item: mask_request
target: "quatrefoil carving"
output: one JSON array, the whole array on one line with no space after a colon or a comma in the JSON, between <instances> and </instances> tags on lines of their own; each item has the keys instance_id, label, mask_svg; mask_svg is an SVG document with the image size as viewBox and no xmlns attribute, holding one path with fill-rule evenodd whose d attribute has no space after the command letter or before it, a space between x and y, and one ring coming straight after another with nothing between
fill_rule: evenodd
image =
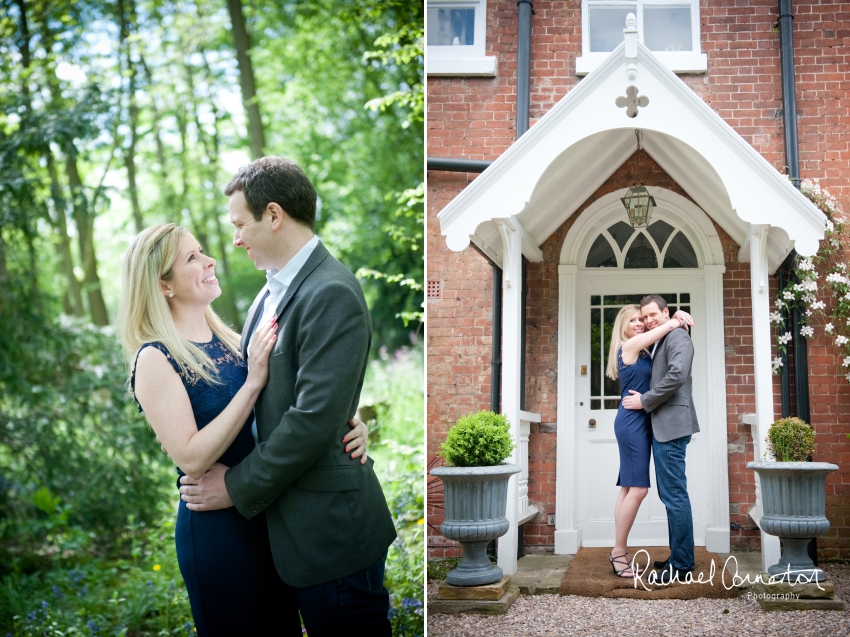
<instances>
[{"instance_id":1,"label":"quatrefoil carving","mask_svg":"<svg viewBox=\"0 0 850 637\"><path fill-rule=\"evenodd\" d=\"M646 107L649 102L649 98L645 96L638 97L638 88L635 86L629 86L626 90L626 96L617 96L615 103L618 108L626 107L626 113L628 117L633 118L637 116L638 112L638 107Z\"/></svg>"}]
</instances>

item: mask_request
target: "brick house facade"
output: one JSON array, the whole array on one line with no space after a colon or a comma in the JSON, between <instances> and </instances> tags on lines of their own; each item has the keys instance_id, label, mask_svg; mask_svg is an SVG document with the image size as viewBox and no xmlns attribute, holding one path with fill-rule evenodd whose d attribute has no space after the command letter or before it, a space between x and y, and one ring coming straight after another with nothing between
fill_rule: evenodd
<instances>
[{"instance_id":1,"label":"brick house facade","mask_svg":"<svg viewBox=\"0 0 850 637\"><path fill-rule=\"evenodd\" d=\"M492 267L473 247L455 253L447 247L437 215L478 177L473 173L427 172L427 280L442 282L441 297L427 300L428 454L432 460L450 425L462 414L490 407L492 315ZM644 149L634 152L541 243L542 260L527 263L525 410L539 414L541 423L532 423L528 444L528 497L539 513L524 525L523 544L525 552L555 550L555 528L547 520L556 510L559 259L567 234L585 210L603 197L642 181L649 188L663 188L699 205ZM778 172L785 166L777 2L753 0L746 2L703 0L699 1L699 44L708 61L704 73L679 73L680 78ZM793 3L801 177L817 179L846 207L850 204L850 108L847 63L850 59L850 7L838 3ZM427 98L428 156L496 160L514 143L515 134L517 10L515 1L486 1L486 56L495 57L495 77L428 76ZM732 550L760 547L760 532L747 513L756 500L753 473L744 466L754 457L753 432L739 417L755 411L751 264L739 261L740 244L712 219L722 249L725 268L722 279L729 539ZM817 433L817 460L839 464L840 470L827 479L827 514L832 527L819 541L820 559L850 558L850 413L850 385L844 380L833 339L820 332L808 342L811 421ZM581 83L576 69L582 62L582 2L536 2L531 41L531 126ZM457 546L439 535L440 508L428 506L429 557L457 554ZM780 416L779 379L773 376L773 417ZM771 299L777 288L776 276L769 277Z\"/></svg>"}]
</instances>

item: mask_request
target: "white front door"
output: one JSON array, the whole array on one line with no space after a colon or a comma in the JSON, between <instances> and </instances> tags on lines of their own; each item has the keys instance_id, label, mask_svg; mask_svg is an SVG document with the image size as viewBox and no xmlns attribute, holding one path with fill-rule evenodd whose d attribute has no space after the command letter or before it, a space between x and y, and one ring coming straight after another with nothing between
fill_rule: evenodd
<instances>
[{"instance_id":1,"label":"white front door","mask_svg":"<svg viewBox=\"0 0 850 637\"><path fill-rule=\"evenodd\" d=\"M604 375L612 326L617 313L625 304L638 303L644 294L655 293L662 295L673 310L680 308L692 313L695 323L692 333L695 352L692 372L694 396L698 417L703 428L706 424L707 377L705 372L706 344L705 315L705 283L701 271L689 273L652 270L602 271L598 270L579 272L576 299L576 378L575 411L577 505L577 524L581 529L582 546L614 546L614 507L619 491L616 485L619 469L619 454L614 432L614 423L620 396L619 382L610 380ZM694 520L695 543L704 546L709 509L707 447L705 435L696 434L688 447L686 473ZM665 509L658 496L654 465L650 464L650 490L639 511L629 537L629 546L660 546L669 544Z\"/></svg>"}]
</instances>

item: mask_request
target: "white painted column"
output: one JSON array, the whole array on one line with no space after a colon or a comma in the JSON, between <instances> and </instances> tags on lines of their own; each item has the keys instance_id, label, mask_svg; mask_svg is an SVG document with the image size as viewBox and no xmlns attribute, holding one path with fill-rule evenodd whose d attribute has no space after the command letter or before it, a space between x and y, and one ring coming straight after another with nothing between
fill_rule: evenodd
<instances>
[{"instance_id":1,"label":"white painted column","mask_svg":"<svg viewBox=\"0 0 850 637\"><path fill-rule=\"evenodd\" d=\"M559 268L558 358L556 487L555 534L555 554L575 554L581 546L581 532L576 526L575 425L575 405L576 359L575 351L576 335L576 304L577 266L561 264Z\"/></svg>"},{"instance_id":2,"label":"white painted column","mask_svg":"<svg viewBox=\"0 0 850 637\"><path fill-rule=\"evenodd\" d=\"M519 439L519 430L521 418L520 400L521 392L521 321L523 285L522 276L522 232L510 219L498 220L498 225L503 241L503 307L502 330L502 412L510 422L511 434L516 443ZM507 534L498 539L498 564L506 575L513 575L517 571L518 515L518 474L509 479L506 516L511 524ZM508 461L519 465L519 446Z\"/></svg>"},{"instance_id":3,"label":"white painted column","mask_svg":"<svg viewBox=\"0 0 850 637\"><path fill-rule=\"evenodd\" d=\"M753 226L750 241L751 292L752 306L754 379L756 414L756 424L753 428L754 440L755 460L760 460L763 442L774 419L773 386L771 361L770 306L768 259L767 251L768 225ZM762 563L763 570L767 571L768 567L778 562L781 556L779 538L761 531ZM755 475L757 504L751 511L751 515L758 524L760 522L761 500L759 477ZM754 512L758 517L752 516Z\"/></svg>"},{"instance_id":4,"label":"white painted column","mask_svg":"<svg viewBox=\"0 0 850 637\"><path fill-rule=\"evenodd\" d=\"M726 269L724 265L704 265L706 302L705 325L697 327L706 331L706 365L708 391L707 426L701 427L706 433L708 448L708 485L709 513L708 526L705 533L706 549L711 552L730 553L730 530L726 390L726 376L724 338L723 275Z\"/></svg>"}]
</instances>

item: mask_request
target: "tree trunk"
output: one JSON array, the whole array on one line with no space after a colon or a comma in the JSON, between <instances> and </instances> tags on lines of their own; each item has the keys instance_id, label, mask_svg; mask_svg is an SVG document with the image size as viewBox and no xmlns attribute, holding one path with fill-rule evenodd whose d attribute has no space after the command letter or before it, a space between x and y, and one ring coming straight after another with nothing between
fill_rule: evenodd
<instances>
[{"instance_id":1,"label":"tree trunk","mask_svg":"<svg viewBox=\"0 0 850 637\"><path fill-rule=\"evenodd\" d=\"M43 151L51 181L50 191L54 207L55 218L50 218L58 237L57 250L62 269L65 274L68 285L63 298L63 305L67 313L80 317L84 316L85 312L80 283L74 271L74 260L71 248L71 240L68 232L67 215L63 190L59 177L54 156L48 140L44 146ZM48 15L42 15L40 21L42 46L45 53L44 61L46 81L51 95L51 107L57 110L61 108L61 96L55 73L50 67L53 53L54 36L48 25Z\"/></svg>"},{"instance_id":2,"label":"tree trunk","mask_svg":"<svg viewBox=\"0 0 850 637\"><path fill-rule=\"evenodd\" d=\"M79 282L74 271L71 243L67 228L67 218L62 190L52 152L48 149L46 155L47 163L51 181L51 196L54 202L55 218L53 222L59 241L57 247L60 258L60 262L68 284L67 298L68 302L66 310L69 314L81 317L84 315L84 307Z\"/></svg>"},{"instance_id":3,"label":"tree trunk","mask_svg":"<svg viewBox=\"0 0 850 637\"><path fill-rule=\"evenodd\" d=\"M185 111L182 104L178 107L177 118L181 142L181 170L182 192L180 199L186 207L185 209L188 213L191 225L194 231L195 237L203 247L209 245L208 236L201 222L198 218L189 200L189 181L188 158L187 133L187 119ZM199 130L198 134L202 136L202 131ZM186 65L184 59L184 65L188 70L188 65ZM190 86L190 93L192 89Z\"/></svg>"},{"instance_id":4,"label":"tree trunk","mask_svg":"<svg viewBox=\"0 0 850 637\"><path fill-rule=\"evenodd\" d=\"M250 146L253 159L264 156L265 141L264 132L256 91L255 79L249 52L251 47L250 36L246 29L241 0L228 0L228 7L231 19L234 45L236 51L242 97L248 120L248 129Z\"/></svg>"},{"instance_id":5,"label":"tree trunk","mask_svg":"<svg viewBox=\"0 0 850 637\"><path fill-rule=\"evenodd\" d=\"M194 120L198 131L198 135L208 159L207 170L208 179L214 188L218 177L218 161L219 157L218 128L220 113L210 97L214 118L214 130L209 140L203 130L199 115L199 106L196 96L194 76L190 65L184 63L189 91L192 96L191 100ZM215 206L208 214L214 219L214 231L218 240L220 258L224 272L225 283L221 307L223 319L233 325L237 324L239 319L232 286L228 284L230 280L230 271L223 234L223 230ZM205 70L209 76L211 72L202 51Z\"/></svg>"},{"instance_id":6,"label":"tree trunk","mask_svg":"<svg viewBox=\"0 0 850 637\"><path fill-rule=\"evenodd\" d=\"M140 53L140 64L143 71L150 96L153 119L152 125L156 146L157 159L159 166L159 170L162 192L164 195L167 209L169 213L173 213L174 203L174 193L169 182L166 164L166 156L160 128L160 114L153 88L152 74L146 63L144 56Z\"/></svg>"},{"instance_id":7,"label":"tree trunk","mask_svg":"<svg viewBox=\"0 0 850 637\"><path fill-rule=\"evenodd\" d=\"M117 0L117 10L119 14L120 28L119 57L119 68L121 68L120 58L122 54L126 63L126 73L128 77L128 109L130 129L130 143L124 153L125 166L127 170L129 191L136 232L141 232L144 228L138 196L135 161L136 146L138 138L137 126L138 122L138 107L136 97L136 81L137 71L133 62L129 43L130 27L127 14L133 19L135 15L133 0L128 0L130 6L125 8L123 0Z\"/></svg>"},{"instance_id":8,"label":"tree trunk","mask_svg":"<svg viewBox=\"0 0 850 637\"><path fill-rule=\"evenodd\" d=\"M29 76L31 60L30 43L31 36L28 24L25 0L16 0L19 9L20 17L20 32L19 51L21 55L21 63L24 70L21 85L22 96L27 109L28 115L31 107L31 99L29 87Z\"/></svg>"},{"instance_id":9,"label":"tree trunk","mask_svg":"<svg viewBox=\"0 0 850 637\"><path fill-rule=\"evenodd\" d=\"M6 261L5 250L5 243L3 237L2 226L0 226L0 288L4 287L5 282L9 280L9 275Z\"/></svg>"},{"instance_id":10,"label":"tree trunk","mask_svg":"<svg viewBox=\"0 0 850 637\"><path fill-rule=\"evenodd\" d=\"M72 142L65 150L65 165L74 204L73 209L78 232L79 250L83 264L83 284L89 303L89 308L92 320L96 325L105 326L109 324L108 315L102 293L97 268L97 260L93 234L94 216L89 209L78 170L76 159L76 150Z\"/></svg>"}]
</instances>

